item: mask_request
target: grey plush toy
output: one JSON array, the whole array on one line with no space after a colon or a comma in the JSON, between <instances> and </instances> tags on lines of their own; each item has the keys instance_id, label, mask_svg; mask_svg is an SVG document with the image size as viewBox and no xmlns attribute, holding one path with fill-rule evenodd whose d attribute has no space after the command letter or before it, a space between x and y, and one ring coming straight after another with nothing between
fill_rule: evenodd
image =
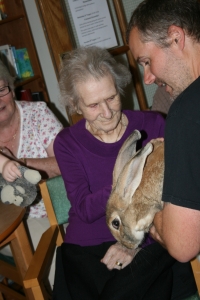
<instances>
[{"instance_id":1,"label":"grey plush toy","mask_svg":"<svg viewBox=\"0 0 200 300\"><path fill-rule=\"evenodd\" d=\"M19 169L22 175L22 177L21 178L17 178L15 181L11 182L6 181L2 176L2 174L0 174L0 198L3 203L8 204L16 204L14 205L25 207L33 203L37 195L37 183L41 180L41 176L39 172L35 170L33 170L23 166L19 166Z\"/></svg>"}]
</instances>

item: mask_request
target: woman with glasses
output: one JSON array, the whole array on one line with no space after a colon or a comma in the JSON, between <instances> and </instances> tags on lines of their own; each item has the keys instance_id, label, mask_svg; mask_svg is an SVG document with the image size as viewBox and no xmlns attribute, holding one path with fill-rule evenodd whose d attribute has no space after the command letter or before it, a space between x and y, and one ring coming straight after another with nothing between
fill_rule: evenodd
<instances>
[{"instance_id":1,"label":"woman with glasses","mask_svg":"<svg viewBox=\"0 0 200 300\"><path fill-rule=\"evenodd\" d=\"M9 72L2 62L0 60L0 153L18 161L28 167L33 168L41 172L42 177L53 177L60 174L59 168L55 159L53 147L55 137L62 128L62 125L53 114L47 106L45 102L17 101L15 99L14 86L14 78L10 76ZM43 201L40 199L32 204L27 213L27 221L33 245L36 246L43 232L49 227L49 223ZM1 252L11 255L5 248Z\"/></svg>"}]
</instances>

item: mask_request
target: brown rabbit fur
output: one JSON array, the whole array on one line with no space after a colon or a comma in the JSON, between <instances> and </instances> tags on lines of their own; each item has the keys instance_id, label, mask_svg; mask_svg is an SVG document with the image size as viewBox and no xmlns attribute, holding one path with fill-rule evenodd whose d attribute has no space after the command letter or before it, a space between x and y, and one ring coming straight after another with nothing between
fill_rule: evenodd
<instances>
[{"instance_id":1,"label":"brown rabbit fur","mask_svg":"<svg viewBox=\"0 0 200 300\"><path fill-rule=\"evenodd\" d=\"M163 184L164 168L164 142L156 140L149 143L136 153L136 141L141 138L140 132L135 130L127 140L126 140L121 148L116 161L113 173L113 184L112 191L107 204L106 215L107 223L114 237L122 244L128 248L137 248L142 242L151 225L156 212L162 209L163 205L161 198Z\"/></svg>"}]
</instances>

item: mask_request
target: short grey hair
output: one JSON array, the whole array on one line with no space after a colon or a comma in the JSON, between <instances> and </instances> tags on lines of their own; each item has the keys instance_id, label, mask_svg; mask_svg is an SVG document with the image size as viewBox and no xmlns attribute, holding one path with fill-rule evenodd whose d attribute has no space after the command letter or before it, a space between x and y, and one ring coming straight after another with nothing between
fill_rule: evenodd
<instances>
[{"instance_id":1,"label":"short grey hair","mask_svg":"<svg viewBox=\"0 0 200 300\"><path fill-rule=\"evenodd\" d=\"M14 89L14 85L15 77L12 77L9 72L7 68L4 63L3 63L1 59L0 60L0 80L2 80L6 82L10 87L13 91Z\"/></svg>"},{"instance_id":2,"label":"short grey hair","mask_svg":"<svg viewBox=\"0 0 200 300\"><path fill-rule=\"evenodd\" d=\"M89 47L80 47L76 49L71 51L64 56L61 67L60 72L59 82L60 94L60 99L62 103L67 109L70 115L76 112L76 108L78 108L78 103L80 99L80 95L78 93L76 88L77 84L81 83L86 82L91 78L98 80L105 77L109 75L111 76L115 85L117 92L122 94L125 87L130 83L131 79L131 74L127 67L122 64L117 62L109 52L105 49L100 48L95 46Z\"/></svg>"}]
</instances>

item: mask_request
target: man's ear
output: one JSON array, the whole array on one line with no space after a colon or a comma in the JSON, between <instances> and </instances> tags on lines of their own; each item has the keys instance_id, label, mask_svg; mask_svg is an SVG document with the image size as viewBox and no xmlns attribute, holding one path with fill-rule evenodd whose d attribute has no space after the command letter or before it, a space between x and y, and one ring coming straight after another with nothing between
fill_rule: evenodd
<instances>
[{"instance_id":1,"label":"man's ear","mask_svg":"<svg viewBox=\"0 0 200 300\"><path fill-rule=\"evenodd\" d=\"M168 30L168 36L171 41L171 45L173 45L177 47L179 47L179 49L183 50L183 49L185 45L185 34L184 30L180 27L179 26L171 25Z\"/></svg>"}]
</instances>

